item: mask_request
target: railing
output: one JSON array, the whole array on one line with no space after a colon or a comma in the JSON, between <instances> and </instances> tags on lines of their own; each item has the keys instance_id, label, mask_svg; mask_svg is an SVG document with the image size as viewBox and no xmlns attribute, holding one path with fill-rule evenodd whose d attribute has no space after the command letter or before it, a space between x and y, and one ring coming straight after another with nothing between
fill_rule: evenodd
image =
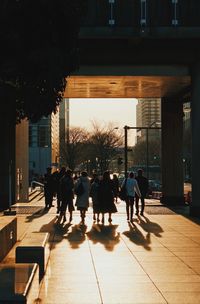
<instances>
[{"instance_id":1,"label":"railing","mask_svg":"<svg viewBox=\"0 0 200 304\"><path fill-rule=\"evenodd\" d=\"M88 0L88 10L87 15L83 22L82 26L113 27L135 27L139 28L148 27L200 27L200 0Z\"/></svg>"},{"instance_id":2,"label":"railing","mask_svg":"<svg viewBox=\"0 0 200 304\"><path fill-rule=\"evenodd\" d=\"M31 181L31 191L33 191L37 186L41 188L39 189L43 191L44 189L44 184L37 181Z\"/></svg>"}]
</instances>

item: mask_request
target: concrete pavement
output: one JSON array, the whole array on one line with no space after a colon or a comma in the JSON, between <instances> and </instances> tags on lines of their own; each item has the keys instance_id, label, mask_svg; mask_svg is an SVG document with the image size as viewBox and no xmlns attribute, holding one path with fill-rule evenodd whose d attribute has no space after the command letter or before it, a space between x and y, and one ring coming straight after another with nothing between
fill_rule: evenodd
<instances>
[{"instance_id":1,"label":"concrete pavement","mask_svg":"<svg viewBox=\"0 0 200 304\"><path fill-rule=\"evenodd\" d=\"M122 202L117 205L118 213L113 215L113 223L109 224L106 217L104 225L93 223L91 207L87 214L85 225L81 225L79 212L74 212L72 224L68 222L69 214L67 218L67 222L62 225L57 222L56 207L52 207L48 212L41 211L36 214L18 214L18 238L19 242L28 231L39 232L50 232L50 239L51 253L46 273L41 285L40 295L36 303L49 304L135 304L160 304L167 303L196 304L200 302L200 221L178 214L159 214L153 215L146 212L144 217L135 216L133 224L126 221L125 204ZM44 207L44 202L42 198L39 202L31 202L31 206ZM4 261L5 263L14 259L14 248Z\"/></svg>"}]
</instances>

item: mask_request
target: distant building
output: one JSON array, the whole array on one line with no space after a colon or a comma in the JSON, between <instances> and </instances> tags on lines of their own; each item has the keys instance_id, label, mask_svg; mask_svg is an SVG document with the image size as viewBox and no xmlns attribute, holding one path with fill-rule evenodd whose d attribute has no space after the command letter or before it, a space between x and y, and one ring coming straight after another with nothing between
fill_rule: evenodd
<instances>
[{"instance_id":1,"label":"distant building","mask_svg":"<svg viewBox=\"0 0 200 304\"><path fill-rule=\"evenodd\" d=\"M68 98L64 98L62 103L60 105L60 123L59 127L60 139L60 149L59 147L60 153L60 164L62 165L66 165L65 162L65 150L66 152L65 146L69 140L69 100Z\"/></svg>"},{"instance_id":2,"label":"distant building","mask_svg":"<svg viewBox=\"0 0 200 304\"><path fill-rule=\"evenodd\" d=\"M30 123L29 126L29 180L31 180L35 177L42 175L46 172L46 167L51 167L55 170L59 164L59 109L58 112L47 117L43 117L39 122L35 123Z\"/></svg>"},{"instance_id":3,"label":"distant building","mask_svg":"<svg viewBox=\"0 0 200 304\"><path fill-rule=\"evenodd\" d=\"M142 129L138 129L141 127L161 127L161 102L160 98L146 98L144 99L138 99L138 103L136 106L136 125L138 128L136 136L137 136L137 141L140 140L145 140L146 138L146 130ZM157 130L149 130L148 132L150 137L155 137L157 133L158 134Z\"/></svg>"}]
</instances>

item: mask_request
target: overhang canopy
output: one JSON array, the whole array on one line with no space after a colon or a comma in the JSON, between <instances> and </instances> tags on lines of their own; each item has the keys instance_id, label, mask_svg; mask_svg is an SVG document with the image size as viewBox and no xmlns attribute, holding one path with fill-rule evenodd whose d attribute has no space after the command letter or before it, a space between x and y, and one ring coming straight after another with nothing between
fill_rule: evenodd
<instances>
[{"instance_id":1,"label":"overhang canopy","mask_svg":"<svg viewBox=\"0 0 200 304\"><path fill-rule=\"evenodd\" d=\"M66 98L159 98L176 96L186 91L189 86L190 88L191 80L190 73L188 67L183 65L143 65L145 66L137 65L113 65L97 66L93 65L87 66L82 65L79 71L67 79L67 85L64 96Z\"/></svg>"}]
</instances>

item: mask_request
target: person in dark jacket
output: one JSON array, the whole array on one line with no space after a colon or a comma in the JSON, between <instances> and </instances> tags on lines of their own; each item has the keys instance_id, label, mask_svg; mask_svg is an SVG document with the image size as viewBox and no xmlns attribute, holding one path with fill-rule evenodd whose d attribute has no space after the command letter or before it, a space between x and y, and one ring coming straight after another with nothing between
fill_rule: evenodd
<instances>
[{"instance_id":1,"label":"person in dark jacket","mask_svg":"<svg viewBox=\"0 0 200 304\"><path fill-rule=\"evenodd\" d=\"M117 203L117 201L119 193L119 182L118 178L116 174L113 174L113 180L112 178L113 183L114 191L115 202Z\"/></svg>"},{"instance_id":2,"label":"person in dark jacket","mask_svg":"<svg viewBox=\"0 0 200 304\"><path fill-rule=\"evenodd\" d=\"M67 207L70 214L69 222L73 221L72 220L72 214L74 210L73 200L74 198L74 181L72 175L72 170L68 169L63 176L60 181L60 186L61 204L60 211L61 221L63 217L63 222L67 221L66 220L66 213Z\"/></svg>"},{"instance_id":3,"label":"person in dark jacket","mask_svg":"<svg viewBox=\"0 0 200 304\"><path fill-rule=\"evenodd\" d=\"M55 189L57 197L57 214L61 213L60 212L61 204L61 195L60 182L63 176L65 175L66 169L65 167L61 167L59 173L58 171L55 177L55 185L56 185Z\"/></svg>"},{"instance_id":4,"label":"person in dark jacket","mask_svg":"<svg viewBox=\"0 0 200 304\"><path fill-rule=\"evenodd\" d=\"M54 205L52 205L54 193L54 187L55 189L54 182L54 181L52 173L51 174L52 168L50 167L48 167L44 176L44 190L45 204L45 208L50 208Z\"/></svg>"},{"instance_id":5,"label":"person in dark jacket","mask_svg":"<svg viewBox=\"0 0 200 304\"><path fill-rule=\"evenodd\" d=\"M108 171L106 171L103 173L103 177L99 184L98 192L99 208L99 209L103 216L102 217L102 223L104 223L104 216L107 212L109 215L108 222L111 223L112 221L112 217L111 219L112 213L117 213L117 209L114 202L114 190L113 183L110 177L110 172Z\"/></svg>"},{"instance_id":6,"label":"person in dark jacket","mask_svg":"<svg viewBox=\"0 0 200 304\"><path fill-rule=\"evenodd\" d=\"M138 183L139 188L141 193L141 198L140 196L141 202L141 208L140 215L144 216L143 215L145 206L145 198L147 195L149 186L147 178L143 176L143 171L142 169L138 169L136 179ZM136 193L136 213L134 214L138 215L139 213L139 197Z\"/></svg>"}]
</instances>

